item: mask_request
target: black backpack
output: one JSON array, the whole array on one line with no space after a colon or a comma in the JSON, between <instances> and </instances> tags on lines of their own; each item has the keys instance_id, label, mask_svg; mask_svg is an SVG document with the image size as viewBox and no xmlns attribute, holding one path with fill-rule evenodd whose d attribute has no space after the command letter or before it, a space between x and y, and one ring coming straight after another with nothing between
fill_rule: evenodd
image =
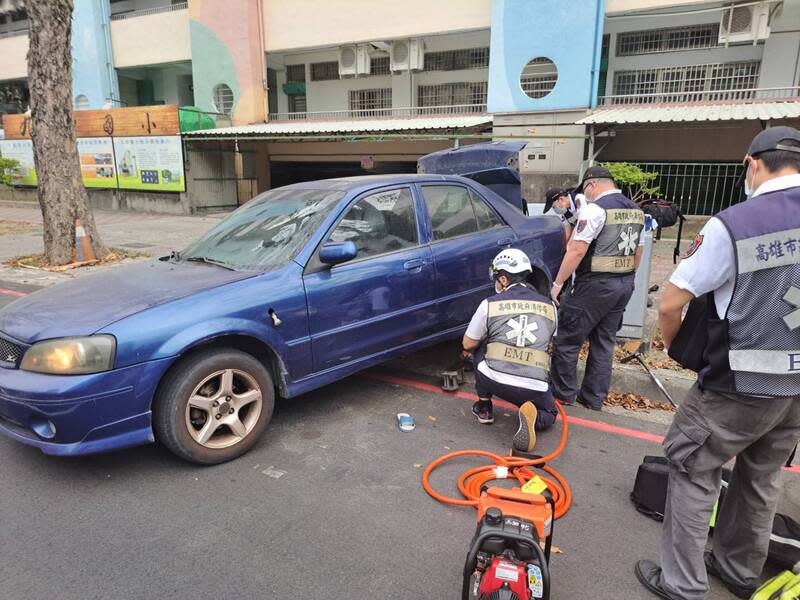
<instances>
[{"instance_id":1,"label":"black backpack","mask_svg":"<svg viewBox=\"0 0 800 600\"><path fill-rule=\"evenodd\" d=\"M633 490L630 496L637 509L644 514L659 521L663 520L666 501L669 468L667 459L659 456L646 456L638 470ZM776 565L790 570L800 562L800 523L785 515L775 514L768 552L768 560ZM710 526L712 530L716 524L717 509L723 503L732 472L728 469L723 469L720 496L715 507Z\"/></svg>"}]
</instances>

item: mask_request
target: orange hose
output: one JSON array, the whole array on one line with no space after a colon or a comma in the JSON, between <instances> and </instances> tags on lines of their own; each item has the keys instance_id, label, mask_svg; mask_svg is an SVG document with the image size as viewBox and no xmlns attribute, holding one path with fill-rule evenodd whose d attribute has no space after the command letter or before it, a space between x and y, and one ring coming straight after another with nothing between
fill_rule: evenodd
<instances>
[{"instance_id":1,"label":"orange hose","mask_svg":"<svg viewBox=\"0 0 800 600\"><path fill-rule=\"evenodd\" d=\"M561 454L565 449L568 437L568 425L563 407L557 402L556 405L561 416L562 430L560 441L556 449L550 454L541 458L532 460L510 456L501 456L487 451L477 450L469 450L455 451L442 456L428 465L422 476L422 485L426 492L437 501L452 505L477 507L482 486L497 479L495 470L498 466L508 468L509 477L515 477L521 487L535 475L534 471L531 467L539 466L552 460ZM458 488L463 498L450 497L436 492L430 483L430 477L434 470L449 460L463 456L482 456L493 460L493 464L485 465L468 470L460 475L457 482ZM570 508L572 501L571 490L566 480L556 471L548 466L539 467L553 478L542 477L553 497L555 504L555 519L561 518Z\"/></svg>"}]
</instances>

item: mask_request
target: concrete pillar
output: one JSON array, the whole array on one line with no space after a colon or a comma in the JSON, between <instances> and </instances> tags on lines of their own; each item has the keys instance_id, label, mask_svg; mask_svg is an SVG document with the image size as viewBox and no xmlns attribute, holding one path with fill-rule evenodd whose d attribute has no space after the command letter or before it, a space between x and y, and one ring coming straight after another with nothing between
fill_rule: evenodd
<instances>
[{"instance_id":1,"label":"concrete pillar","mask_svg":"<svg viewBox=\"0 0 800 600\"><path fill-rule=\"evenodd\" d=\"M219 85L227 85L233 93L233 107L231 111L231 119L234 125L266 121L266 59L263 51L262 22L260 12L260 0L189 0L190 30L195 104L206 110L214 111L218 108L213 104L214 88Z\"/></svg>"},{"instance_id":2,"label":"concrete pillar","mask_svg":"<svg viewBox=\"0 0 800 600\"><path fill-rule=\"evenodd\" d=\"M266 142L257 142L255 147L256 161L257 190L259 194L270 189L271 189L271 176L270 159Z\"/></svg>"},{"instance_id":3,"label":"concrete pillar","mask_svg":"<svg viewBox=\"0 0 800 600\"><path fill-rule=\"evenodd\" d=\"M86 108L100 109L109 101L119 99L119 90L116 72L113 65L109 27L110 11L108 0L75 0L73 14L72 37L73 72L73 103L79 95L88 101Z\"/></svg>"}]
</instances>

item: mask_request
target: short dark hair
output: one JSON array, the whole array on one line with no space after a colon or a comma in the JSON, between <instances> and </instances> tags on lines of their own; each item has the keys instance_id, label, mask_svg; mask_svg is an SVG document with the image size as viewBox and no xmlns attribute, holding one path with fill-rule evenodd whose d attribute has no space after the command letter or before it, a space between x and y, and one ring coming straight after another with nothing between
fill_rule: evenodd
<instances>
[{"instance_id":1,"label":"short dark hair","mask_svg":"<svg viewBox=\"0 0 800 600\"><path fill-rule=\"evenodd\" d=\"M795 152L783 150L769 150L757 154L754 158L761 160L768 171L772 173L788 168L800 172L800 152ZM780 145L796 148L800 149L800 142L793 139L780 140Z\"/></svg>"},{"instance_id":2,"label":"short dark hair","mask_svg":"<svg viewBox=\"0 0 800 600\"><path fill-rule=\"evenodd\" d=\"M518 273L510 273L504 270L498 270L496 276L497 279L502 276L508 278L510 284L518 283L527 281L527 277L529 276L530 272Z\"/></svg>"}]
</instances>

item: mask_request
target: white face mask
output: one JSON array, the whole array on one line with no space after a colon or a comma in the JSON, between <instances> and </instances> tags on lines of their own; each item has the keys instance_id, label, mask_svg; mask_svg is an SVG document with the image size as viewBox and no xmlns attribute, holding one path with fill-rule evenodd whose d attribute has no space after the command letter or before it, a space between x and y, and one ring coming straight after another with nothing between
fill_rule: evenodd
<instances>
[{"instance_id":1,"label":"white face mask","mask_svg":"<svg viewBox=\"0 0 800 600\"><path fill-rule=\"evenodd\" d=\"M749 183L748 176L751 170L749 163L747 169L745 176L744 185L744 191L747 198L750 198L752 195L754 190L752 188L751 184Z\"/></svg>"},{"instance_id":2,"label":"white face mask","mask_svg":"<svg viewBox=\"0 0 800 600\"><path fill-rule=\"evenodd\" d=\"M567 208L563 208L559 206L558 206L553 205L552 209L556 214L561 215L563 216L568 210Z\"/></svg>"}]
</instances>

